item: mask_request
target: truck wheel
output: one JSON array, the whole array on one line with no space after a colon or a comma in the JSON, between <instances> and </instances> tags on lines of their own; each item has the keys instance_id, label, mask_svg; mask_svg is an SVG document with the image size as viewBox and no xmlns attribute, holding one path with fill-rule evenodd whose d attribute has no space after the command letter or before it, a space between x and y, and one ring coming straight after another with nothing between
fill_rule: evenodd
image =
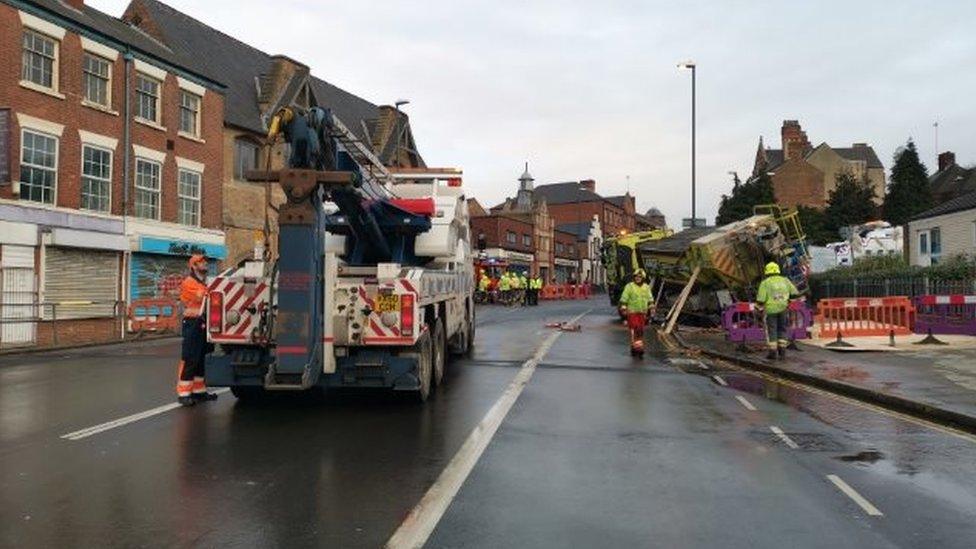
<instances>
[{"instance_id":1,"label":"truck wheel","mask_svg":"<svg viewBox=\"0 0 976 549\"><path fill-rule=\"evenodd\" d=\"M266 393L263 387L255 386L233 386L230 388L233 395L240 401L246 404L260 402L266 398Z\"/></svg>"},{"instance_id":2,"label":"truck wheel","mask_svg":"<svg viewBox=\"0 0 976 549\"><path fill-rule=\"evenodd\" d=\"M445 369L445 356L446 342L444 326L442 319L437 319L434 324L432 335L432 358L433 362L432 371L432 380L434 386L439 386L442 381Z\"/></svg>"},{"instance_id":3,"label":"truck wheel","mask_svg":"<svg viewBox=\"0 0 976 549\"><path fill-rule=\"evenodd\" d=\"M412 351L405 355L415 357L416 363L416 371L419 382L419 388L415 394L416 401L424 402L428 399L431 390L432 368L432 344L430 334L428 331L422 335L414 346Z\"/></svg>"},{"instance_id":4,"label":"truck wheel","mask_svg":"<svg viewBox=\"0 0 976 549\"><path fill-rule=\"evenodd\" d=\"M461 355L468 357L471 356L473 350L475 339L476 322L475 315L475 310L472 306L469 310L469 314L466 320L466 327L464 347Z\"/></svg>"}]
</instances>

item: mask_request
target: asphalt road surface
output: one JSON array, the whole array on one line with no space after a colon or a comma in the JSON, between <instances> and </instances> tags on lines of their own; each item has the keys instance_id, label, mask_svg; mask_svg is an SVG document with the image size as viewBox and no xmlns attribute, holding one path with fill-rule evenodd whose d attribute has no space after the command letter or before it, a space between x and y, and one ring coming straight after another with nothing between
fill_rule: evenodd
<instances>
[{"instance_id":1,"label":"asphalt road surface","mask_svg":"<svg viewBox=\"0 0 976 549\"><path fill-rule=\"evenodd\" d=\"M171 340L0 358L0 547L369 547L425 545L429 547L973 547L976 541L976 438L892 414L831 395L773 381L674 353L657 344L642 362L628 356L625 331L599 296L587 302L564 302L523 309L480 308L475 355L450 364L446 382L425 406L383 393L331 394L324 402L287 398L256 406L239 406L227 392L218 401L183 410L172 406L177 345ZM557 332L544 324L582 315L580 332Z\"/></svg>"}]
</instances>

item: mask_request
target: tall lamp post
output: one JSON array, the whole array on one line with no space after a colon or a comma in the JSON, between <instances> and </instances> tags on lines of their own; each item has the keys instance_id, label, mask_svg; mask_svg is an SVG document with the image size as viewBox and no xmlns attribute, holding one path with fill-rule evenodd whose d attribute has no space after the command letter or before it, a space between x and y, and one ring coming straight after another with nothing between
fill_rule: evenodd
<instances>
[{"instance_id":1,"label":"tall lamp post","mask_svg":"<svg viewBox=\"0 0 976 549\"><path fill-rule=\"evenodd\" d=\"M400 107L411 102L407 99L396 99L395 104L396 115L395 124L396 138L395 161L399 167L399 165L401 138L403 131L400 120Z\"/></svg>"},{"instance_id":2,"label":"tall lamp post","mask_svg":"<svg viewBox=\"0 0 976 549\"><path fill-rule=\"evenodd\" d=\"M691 226L695 227L697 223L696 219L696 62L690 60L679 63L678 68L691 69L691 175L691 189L692 195L691 222Z\"/></svg>"}]
</instances>

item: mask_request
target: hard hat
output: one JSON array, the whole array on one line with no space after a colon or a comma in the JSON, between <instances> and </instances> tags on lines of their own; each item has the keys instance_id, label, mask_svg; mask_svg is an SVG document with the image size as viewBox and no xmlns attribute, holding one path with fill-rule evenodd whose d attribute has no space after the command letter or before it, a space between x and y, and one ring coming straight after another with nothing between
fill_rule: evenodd
<instances>
[{"instance_id":1,"label":"hard hat","mask_svg":"<svg viewBox=\"0 0 976 549\"><path fill-rule=\"evenodd\" d=\"M189 267L193 268L199 265L206 267L207 265L207 261L204 255L200 254L193 254L190 258L188 262Z\"/></svg>"},{"instance_id":2,"label":"hard hat","mask_svg":"<svg viewBox=\"0 0 976 549\"><path fill-rule=\"evenodd\" d=\"M775 262L769 262L765 267L765 275L779 275L781 272L779 265Z\"/></svg>"},{"instance_id":3,"label":"hard hat","mask_svg":"<svg viewBox=\"0 0 976 549\"><path fill-rule=\"evenodd\" d=\"M637 269L633 274L634 277L639 276L643 278L647 278L646 272L642 269Z\"/></svg>"}]
</instances>

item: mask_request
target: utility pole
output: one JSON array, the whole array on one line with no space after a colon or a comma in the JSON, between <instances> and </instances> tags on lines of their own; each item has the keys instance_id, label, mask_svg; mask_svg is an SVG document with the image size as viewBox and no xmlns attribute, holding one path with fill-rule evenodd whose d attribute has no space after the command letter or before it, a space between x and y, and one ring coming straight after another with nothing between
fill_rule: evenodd
<instances>
[{"instance_id":1,"label":"utility pole","mask_svg":"<svg viewBox=\"0 0 976 549\"><path fill-rule=\"evenodd\" d=\"M690 60L679 64L678 68L687 68L691 70L691 192L692 196L691 211L691 227L697 226L696 209L696 63Z\"/></svg>"}]
</instances>

